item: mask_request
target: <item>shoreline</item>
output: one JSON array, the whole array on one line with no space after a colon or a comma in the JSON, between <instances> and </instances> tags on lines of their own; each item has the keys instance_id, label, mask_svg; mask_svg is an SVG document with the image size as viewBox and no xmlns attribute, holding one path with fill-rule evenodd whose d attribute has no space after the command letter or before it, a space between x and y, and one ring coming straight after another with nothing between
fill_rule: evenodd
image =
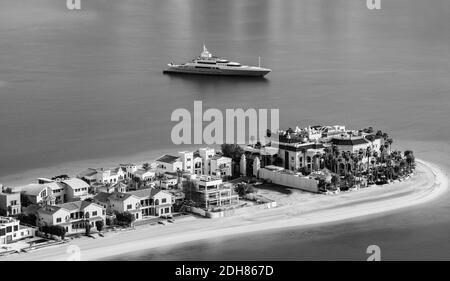
<instances>
[{"instance_id":1,"label":"shoreline","mask_svg":"<svg viewBox=\"0 0 450 281\"><path fill-rule=\"evenodd\" d=\"M68 245L76 245L81 249L81 260L97 260L130 255L155 248L171 246L206 239L214 239L260 231L268 231L296 227L305 227L384 214L393 211L429 202L436 199L448 190L448 180L439 166L422 160L417 159L417 175L406 181L385 186L373 186L353 192L346 192L329 196L310 196L309 200L292 205L287 205L236 216L217 219L207 219L192 217L178 220L173 224L162 226L141 226L132 231L109 233L103 238L95 239L84 238L72 240L64 245L47 248L24 254L17 254L2 258L0 260L65 260L70 256L66 252Z\"/></svg>"}]
</instances>

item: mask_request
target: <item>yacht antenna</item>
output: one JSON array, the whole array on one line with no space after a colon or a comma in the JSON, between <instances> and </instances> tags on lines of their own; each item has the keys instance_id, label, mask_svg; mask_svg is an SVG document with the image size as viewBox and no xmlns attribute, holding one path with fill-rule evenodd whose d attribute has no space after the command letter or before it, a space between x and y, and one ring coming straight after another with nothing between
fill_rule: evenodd
<instances>
[{"instance_id":1,"label":"yacht antenna","mask_svg":"<svg viewBox=\"0 0 450 281\"><path fill-rule=\"evenodd\" d=\"M261 57L259 55L259 60L258 67L261 67Z\"/></svg>"}]
</instances>

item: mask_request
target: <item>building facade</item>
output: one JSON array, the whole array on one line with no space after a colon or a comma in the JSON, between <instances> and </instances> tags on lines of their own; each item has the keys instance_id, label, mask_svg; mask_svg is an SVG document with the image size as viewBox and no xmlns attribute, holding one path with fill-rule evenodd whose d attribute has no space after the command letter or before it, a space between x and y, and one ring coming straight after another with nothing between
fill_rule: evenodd
<instances>
[{"instance_id":1,"label":"building facade","mask_svg":"<svg viewBox=\"0 0 450 281\"><path fill-rule=\"evenodd\" d=\"M38 226L45 226L43 225L51 226L58 225L64 227L67 235L85 232L86 227L86 223L89 223L91 227L96 227L95 223L102 220L105 224L106 210L103 206L92 202L84 201L76 201L57 205L47 205L42 207L36 211L36 214L38 222Z\"/></svg>"},{"instance_id":2,"label":"building facade","mask_svg":"<svg viewBox=\"0 0 450 281\"><path fill-rule=\"evenodd\" d=\"M172 195L168 192L163 191L159 189L150 188L127 192L128 194L136 196L139 200L141 214L143 218L154 216L166 216L172 214L173 210L172 201L173 203Z\"/></svg>"},{"instance_id":3,"label":"building facade","mask_svg":"<svg viewBox=\"0 0 450 281\"><path fill-rule=\"evenodd\" d=\"M6 216L12 216L21 213L21 197L19 192L12 192L12 191L8 189L3 192L0 193L0 211Z\"/></svg>"},{"instance_id":4,"label":"building facade","mask_svg":"<svg viewBox=\"0 0 450 281\"><path fill-rule=\"evenodd\" d=\"M170 155L163 155L156 160L157 169L159 173L172 172L182 171L183 169L183 164L179 157Z\"/></svg>"},{"instance_id":5,"label":"building facade","mask_svg":"<svg viewBox=\"0 0 450 281\"><path fill-rule=\"evenodd\" d=\"M210 160L210 175L214 176L225 177L231 177L232 175L232 160L231 158L219 155L214 155Z\"/></svg>"},{"instance_id":6,"label":"building facade","mask_svg":"<svg viewBox=\"0 0 450 281\"><path fill-rule=\"evenodd\" d=\"M20 225L20 221L10 217L4 217L0 216L0 245L11 243L13 243L19 240L30 237L34 237L35 233L35 229L31 227L27 227Z\"/></svg>"},{"instance_id":7,"label":"building facade","mask_svg":"<svg viewBox=\"0 0 450 281\"><path fill-rule=\"evenodd\" d=\"M198 198L198 202L202 207L207 209L210 208L230 205L239 203L239 196L233 192L233 186L230 184L225 184L220 177L200 176L193 180L195 191Z\"/></svg>"}]
</instances>

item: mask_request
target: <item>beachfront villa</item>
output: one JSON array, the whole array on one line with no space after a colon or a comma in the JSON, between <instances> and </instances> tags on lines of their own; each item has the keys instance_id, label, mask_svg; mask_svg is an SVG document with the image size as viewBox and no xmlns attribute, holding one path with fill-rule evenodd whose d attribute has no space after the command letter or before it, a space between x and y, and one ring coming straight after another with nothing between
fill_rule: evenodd
<instances>
[{"instance_id":1,"label":"beachfront villa","mask_svg":"<svg viewBox=\"0 0 450 281\"><path fill-rule=\"evenodd\" d=\"M335 126L316 126L299 129L278 130L267 134L268 140L265 146L258 144L244 147L244 151L240 161L240 175L245 176L252 176L283 185L294 187L315 192L315 188L310 185L311 180L319 180L319 191L331 189L333 192L340 187L344 190L354 187L360 187L375 183L383 184L403 176L411 172L414 167L414 156L412 151L405 151L402 156L402 151L392 151L391 146L392 141L387 134L379 130L375 133L371 127L359 130L348 130L343 126L337 125ZM317 173L326 170L333 175L333 182L326 181ZM270 149L276 149L269 158L264 152ZM257 159L260 166L255 165Z\"/></svg>"},{"instance_id":2,"label":"beachfront villa","mask_svg":"<svg viewBox=\"0 0 450 281\"><path fill-rule=\"evenodd\" d=\"M21 192L23 197L27 199L31 204L40 204L45 202L45 203L49 205L53 205L56 204L55 200L56 199L50 195L52 195L52 191L51 187L46 184L29 184L24 186L18 187L16 188Z\"/></svg>"},{"instance_id":3,"label":"beachfront villa","mask_svg":"<svg viewBox=\"0 0 450 281\"><path fill-rule=\"evenodd\" d=\"M194 152L184 151L182 151L178 153L180 161L182 162L182 170L189 173L193 174L194 172Z\"/></svg>"},{"instance_id":4,"label":"beachfront villa","mask_svg":"<svg viewBox=\"0 0 450 281\"><path fill-rule=\"evenodd\" d=\"M207 148L200 148L197 152L183 151L179 152L178 156L164 155L157 159L156 162L159 173L163 174L164 173L185 172L190 174L203 175L209 175L226 177L230 177L232 174L232 159L216 153L215 149L206 147Z\"/></svg>"},{"instance_id":5,"label":"beachfront villa","mask_svg":"<svg viewBox=\"0 0 450 281\"><path fill-rule=\"evenodd\" d=\"M143 181L155 179L157 172L155 169L138 169L133 173L134 177L139 179Z\"/></svg>"},{"instance_id":6,"label":"beachfront villa","mask_svg":"<svg viewBox=\"0 0 450 281\"><path fill-rule=\"evenodd\" d=\"M90 168L78 174L76 177L82 179L90 184L94 183L109 184L113 184L125 179L127 175L126 168L120 167L114 168Z\"/></svg>"},{"instance_id":7,"label":"beachfront villa","mask_svg":"<svg viewBox=\"0 0 450 281\"><path fill-rule=\"evenodd\" d=\"M156 161L157 169L159 173L172 172L182 171L183 169L183 163L179 157L165 154L167 155L160 156Z\"/></svg>"},{"instance_id":8,"label":"beachfront villa","mask_svg":"<svg viewBox=\"0 0 450 281\"><path fill-rule=\"evenodd\" d=\"M217 177L207 176L203 175L203 176L198 177L193 180L194 189L196 194L196 200L200 205L202 207L206 209L240 203L239 202L239 196L233 192L233 188L232 184L224 183L221 177Z\"/></svg>"},{"instance_id":9,"label":"beachfront villa","mask_svg":"<svg viewBox=\"0 0 450 281\"><path fill-rule=\"evenodd\" d=\"M195 153L194 151L194 155L193 166L194 164L193 170L193 174L198 175L202 175L203 173L203 160L200 156L199 152L197 150Z\"/></svg>"},{"instance_id":10,"label":"beachfront villa","mask_svg":"<svg viewBox=\"0 0 450 281\"><path fill-rule=\"evenodd\" d=\"M107 193L101 192L103 193L99 193L93 198L94 202L104 207L109 215L115 212L123 213L124 212L128 212L132 214L136 220L142 220L142 213L140 209L140 198L134 195L127 193L121 193L117 192L111 193Z\"/></svg>"},{"instance_id":11,"label":"beachfront villa","mask_svg":"<svg viewBox=\"0 0 450 281\"><path fill-rule=\"evenodd\" d=\"M341 135L334 136L331 140L331 144L336 146L340 151L344 151L352 153L356 153L361 150L366 151L368 147L373 151L380 151L381 144L381 136L369 135L360 135L356 136L345 134Z\"/></svg>"},{"instance_id":12,"label":"beachfront villa","mask_svg":"<svg viewBox=\"0 0 450 281\"><path fill-rule=\"evenodd\" d=\"M0 245L2 245L16 242L22 239L30 237L34 237L35 233L35 228L29 227L24 226L20 224L19 220L15 219L11 217L6 217L0 216Z\"/></svg>"},{"instance_id":13,"label":"beachfront villa","mask_svg":"<svg viewBox=\"0 0 450 281\"><path fill-rule=\"evenodd\" d=\"M38 184L30 184L23 186L16 187L14 190L21 192L23 197L26 197L29 203L34 204L41 204L54 205L72 201L83 200L90 197L89 192L89 184L82 180L77 178L70 178L63 180L53 180L40 178Z\"/></svg>"},{"instance_id":14,"label":"beachfront villa","mask_svg":"<svg viewBox=\"0 0 450 281\"><path fill-rule=\"evenodd\" d=\"M355 153L369 148L373 151L380 151L382 144L380 135L362 132L362 130L358 131L346 130L344 126L337 125L335 126L312 126L302 129L297 127L294 131L290 129L285 131L281 130L271 133L269 140L270 145L257 147L250 146L244 147L246 161L247 165L252 163L254 157L257 156L261 161L262 167L273 164L275 155L279 157L281 166L287 170L296 171L303 168L309 170L318 169L320 158L325 152L326 147L336 146L339 151L346 152Z\"/></svg>"},{"instance_id":15,"label":"beachfront villa","mask_svg":"<svg viewBox=\"0 0 450 281\"><path fill-rule=\"evenodd\" d=\"M156 181L156 186L162 189L172 189L177 187L178 181L178 176L170 173L165 173L163 177ZM180 178L181 180L183 179L181 178Z\"/></svg>"},{"instance_id":16,"label":"beachfront villa","mask_svg":"<svg viewBox=\"0 0 450 281\"><path fill-rule=\"evenodd\" d=\"M139 208L137 209L141 211L141 217L144 218L153 216L157 217L158 216L166 215L171 215L173 211L172 202L172 194L168 192L159 189L151 188L146 188L127 192L127 194L135 196L139 199Z\"/></svg>"},{"instance_id":17,"label":"beachfront villa","mask_svg":"<svg viewBox=\"0 0 450 281\"><path fill-rule=\"evenodd\" d=\"M21 211L21 197L19 192L13 192L11 189L7 188L1 192L0 193L0 213L6 216L11 216L19 214Z\"/></svg>"},{"instance_id":18,"label":"beachfront villa","mask_svg":"<svg viewBox=\"0 0 450 281\"><path fill-rule=\"evenodd\" d=\"M133 177L135 173L138 169L138 166L132 163L129 163L125 164L119 164L119 167L123 169L125 173L124 177L125 179L129 179L133 178Z\"/></svg>"},{"instance_id":19,"label":"beachfront villa","mask_svg":"<svg viewBox=\"0 0 450 281\"><path fill-rule=\"evenodd\" d=\"M211 164L210 162L211 158L215 155L215 151L213 148L209 148L207 147L205 148L200 148L199 151L199 155L201 158L203 163L202 165L203 167L201 175L211 175Z\"/></svg>"},{"instance_id":20,"label":"beachfront villa","mask_svg":"<svg viewBox=\"0 0 450 281\"><path fill-rule=\"evenodd\" d=\"M95 227L95 221L103 221L105 224L106 213L106 209L100 205L87 201L76 201L67 203L55 205L45 205L41 207L35 212L37 219L37 224L41 227L45 225L48 226L53 226L58 225L64 227L67 234L85 233L85 223L90 223L91 227Z\"/></svg>"},{"instance_id":21,"label":"beachfront villa","mask_svg":"<svg viewBox=\"0 0 450 281\"><path fill-rule=\"evenodd\" d=\"M102 192L106 193L121 192L123 193L127 191L128 186L124 183L122 182L118 182L118 183L110 185L110 184L105 185L99 184L92 184L91 186L94 194L97 194Z\"/></svg>"},{"instance_id":22,"label":"beachfront villa","mask_svg":"<svg viewBox=\"0 0 450 281\"><path fill-rule=\"evenodd\" d=\"M89 184L82 180L77 178L72 178L70 179L61 181L61 186L62 186L65 193L64 196L64 202L70 202L76 200L84 200L90 197L88 191L89 193Z\"/></svg>"},{"instance_id":23,"label":"beachfront villa","mask_svg":"<svg viewBox=\"0 0 450 281\"><path fill-rule=\"evenodd\" d=\"M231 177L232 175L232 160L231 158L215 154L210 160L210 175L214 176L225 177Z\"/></svg>"}]
</instances>

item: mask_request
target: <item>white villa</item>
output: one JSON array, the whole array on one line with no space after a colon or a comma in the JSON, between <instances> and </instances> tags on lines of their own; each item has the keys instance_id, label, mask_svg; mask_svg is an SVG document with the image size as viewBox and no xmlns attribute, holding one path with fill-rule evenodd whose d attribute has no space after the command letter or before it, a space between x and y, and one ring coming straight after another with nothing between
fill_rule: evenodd
<instances>
[{"instance_id":1,"label":"white villa","mask_svg":"<svg viewBox=\"0 0 450 281\"><path fill-rule=\"evenodd\" d=\"M205 208L216 207L233 204L239 203L239 196L233 192L233 188L231 184L223 183L222 178L218 177L204 176L200 176L193 180L195 191L200 197L200 202L201 206Z\"/></svg>"},{"instance_id":2,"label":"white villa","mask_svg":"<svg viewBox=\"0 0 450 281\"><path fill-rule=\"evenodd\" d=\"M86 201L76 201L57 205L47 205L42 207L36 211L39 226L47 225L48 226L59 225L65 228L68 235L73 234L85 232L85 224L86 222L90 223L91 227L95 227L95 221L103 221L105 224L106 210L100 205Z\"/></svg>"},{"instance_id":3,"label":"white villa","mask_svg":"<svg viewBox=\"0 0 450 281\"><path fill-rule=\"evenodd\" d=\"M20 193L18 192L13 192L12 190L8 189L1 192L0 193L0 211L1 211L7 216L15 215L20 213L21 211L21 202Z\"/></svg>"},{"instance_id":4,"label":"white villa","mask_svg":"<svg viewBox=\"0 0 450 281\"><path fill-rule=\"evenodd\" d=\"M214 155L210 160L210 175L223 177L227 176L231 177L232 175L232 160L231 158L219 155Z\"/></svg>"},{"instance_id":5,"label":"white villa","mask_svg":"<svg viewBox=\"0 0 450 281\"><path fill-rule=\"evenodd\" d=\"M26 196L31 203L34 204L46 203L48 205L53 205L72 201L83 200L91 196L89 194L89 184L82 180L77 178L69 178L69 179L58 181L54 181L50 180L46 181L40 179L41 184L31 184L23 186L17 187L14 189L21 192L23 196Z\"/></svg>"},{"instance_id":6,"label":"white villa","mask_svg":"<svg viewBox=\"0 0 450 281\"><path fill-rule=\"evenodd\" d=\"M156 160L157 168L157 169L159 173L172 172L182 171L183 169L183 163L180 159L179 157L170 155L163 155Z\"/></svg>"},{"instance_id":7,"label":"white villa","mask_svg":"<svg viewBox=\"0 0 450 281\"><path fill-rule=\"evenodd\" d=\"M35 229L34 228L22 226L19 221L11 217L4 217L0 216L0 245L8 244L9 243L13 243L19 240L30 237L34 237L35 233Z\"/></svg>"},{"instance_id":8,"label":"white villa","mask_svg":"<svg viewBox=\"0 0 450 281\"><path fill-rule=\"evenodd\" d=\"M115 192L111 194L102 192L98 194L94 197L94 202L104 207L108 211L106 212L111 214L115 212L124 213L122 212L127 212L132 213L136 220L140 220L143 218L142 213L140 209L140 200L137 196L127 193L121 193Z\"/></svg>"},{"instance_id":9,"label":"white villa","mask_svg":"<svg viewBox=\"0 0 450 281\"><path fill-rule=\"evenodd\" d=\"M126 171L126 168L120 167L115 168L107 168L109 169L103 168L89 168L85 171L84 171L77 175L76 177L84 180L89 183L94 183L113 184L125 179L128 174Z\"/></svg>"},{"instance_id":10,"label":"white villa","mask_svg":"<svg viewBox=\"0 0 450 281\"><path fill-rule=\"evenodd\" d=\"M172 195L168 192L158 189L150 188L127 192L127 194L132 195L138 198L140 204L139 208L141 212L143 218L153 216L171 215L173 211L172 204Z\"/></svg>"}]
</instances>

